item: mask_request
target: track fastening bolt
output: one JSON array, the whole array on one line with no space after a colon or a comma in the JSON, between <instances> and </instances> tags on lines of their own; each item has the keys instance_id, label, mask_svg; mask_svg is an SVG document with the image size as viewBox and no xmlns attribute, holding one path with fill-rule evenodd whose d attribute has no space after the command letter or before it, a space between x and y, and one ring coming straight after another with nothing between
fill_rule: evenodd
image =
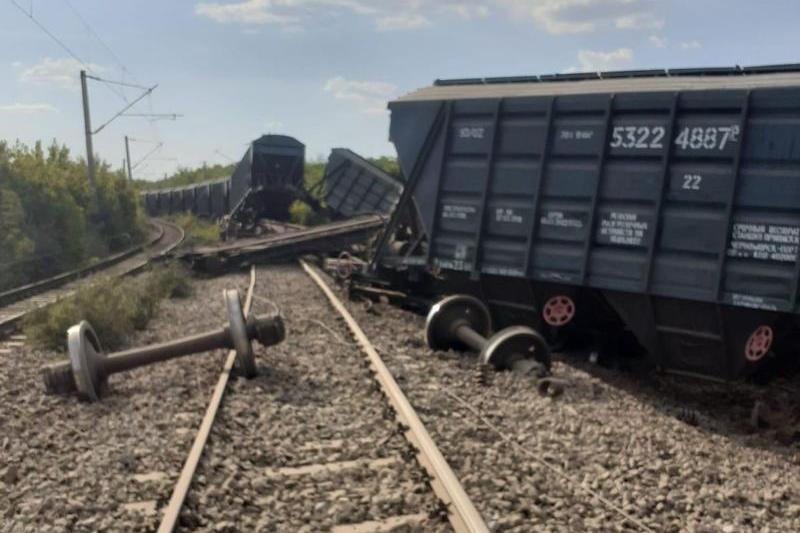
<instances>
[{"instance_id":1,"label":"track fastening bolt","mask_svg":"<svg viewBox=\"0 0 800 533\"><path fill-rule=\"evenodd\" d=\"M110 375L196 353L224 348L235 349L237 369L248 379L257 375L251 340L256 338L264 347L280 343L286 337L282 318L278 312L256 317L251 316L245 320L237 290L225 290L224 294L229 322L227 326L173 341L107 354L103 353L101 345L93 329L86 320L68 329L67 333L69 360L46 366L43 370L46 392L53 394L66 394L76 392L80 398L89 401L98 401L106 388L107 380Z\"/></svg>"},{"instance_id":2,"label":"track fastening bolt","mask_svg":"<svg viewBox=\"0 0 800 533\"><path fill-rule=\"evenodd\" d=\"M498 369L511 369L524 360L529 367L531 358L546 369L550 369L550 354L548 344L541 334L527 326L512 326L492 334L492 322L489 310L483 302L469 295L455 295L446 297L433 305L428 314L426 322L426 338L428 346L435 350L462 349L466 348L479 352L479 365L491 365Z\"/></svg>"}]
</instances>

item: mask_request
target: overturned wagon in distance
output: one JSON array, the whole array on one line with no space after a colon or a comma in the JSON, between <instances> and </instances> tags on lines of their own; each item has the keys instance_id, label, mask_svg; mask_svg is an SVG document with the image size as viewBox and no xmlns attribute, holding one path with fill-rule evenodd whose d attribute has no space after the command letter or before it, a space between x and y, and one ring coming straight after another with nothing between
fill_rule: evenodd
<instances>
[{"instance_id":1,"label":"overturned wagon in distance","mask_svg":"<svg viewBox=\"0 0 800 533\"><path fill-rule=\"evenodd\" d=\"M323 179L325 205L337 216L347 218L362 214L376 213L381 214L391 214L402 192L403 187L401 182L375 165L348 149L337 148L332 150L327 163Z\"/></svg>"},{"instance_id":2,"label":"overturned wagon in distance","mask_svg":"<svg viewBox=\"0 0 800 533\"><path fill-rule=\"evenodd\" d=\"M191 212L198 216L216 219L229 215L249 220L268 218L279 220L289 220L289 205L296 199L308 199L304 187L304 145L292 137L281 135L264 135L251 143L241 161L237 164L231 177L167 190L142 192L148 214L155 216ZM166 194L166 201L161 197Z\"/></svg>"},{"instance_id":3,"label":"overturned wagon in distance","mask_svg":"<svg viewBox=\"0 0 800 533\"><path fill-rule=\"evenodd\" d=\"M754 369L797 330L800 226L800 71L791 66L631 72L516 78L441 81L391 102L391 138L424 226L425 240L404 256L389 258L391 247L385 247L378 263L403 264L410 270L433 269L451 288L483 295L497 315L522 311L541 326L564 331L575 324L619 321L632 331L657 366L675 371L731 378Z\"/></svg>"},{"instance_id":4,"label":"overturned wagon in distance","mask_svg":"<svg viewBox=\"0 0 800 533\"><path fill-rule=\"evenodd\" d=\"M230 179L229 214L235 218L266 218L278 220L289 220L289 206L293 201L304 197L304 181L305 145L293 137L282 135L269 134L261 137L251 143L243 158L237 165Z\"/></svg>"}]
</instances>

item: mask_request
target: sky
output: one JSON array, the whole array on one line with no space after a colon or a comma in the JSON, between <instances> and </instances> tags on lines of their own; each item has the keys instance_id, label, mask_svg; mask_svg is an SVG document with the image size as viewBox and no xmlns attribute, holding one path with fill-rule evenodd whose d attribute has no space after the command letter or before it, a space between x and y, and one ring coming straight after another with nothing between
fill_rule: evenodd
<instances>
[{"instance_id":1,"label":"sky","mask_svg":"<svg viewBox=\"0 0 800 533\"><path fill-rule=\"evenodd\" d=\"M103 80L156 88L127 112L131 114L181 114L175 119L120 116L93 136L95 153L118 169L125 155L123 138L128 134L137 179L159 179L181 167L239 161L250 141L267 132L292 135L307 145L307 159L325 159L332 147L348 147L365 156L396 155L388 139L388 101L440 78L499 76L624 69L750 65L800 62L800 1L791 0L208 0L0 0L0 139L31 144L38 140L65 144L77 155L86 154L79 74L82 67ZM141 94L142 89L89 80L89 95L93 129L100 127Z\"/></svg>"}]
</instances>

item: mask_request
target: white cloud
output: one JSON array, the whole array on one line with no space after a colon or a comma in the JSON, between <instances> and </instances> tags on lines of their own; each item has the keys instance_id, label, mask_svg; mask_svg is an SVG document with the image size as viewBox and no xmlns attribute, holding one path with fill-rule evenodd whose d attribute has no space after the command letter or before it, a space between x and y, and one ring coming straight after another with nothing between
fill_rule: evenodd
<instances>
[{"instance_id":1,"label":"white cloud","mask_svg":"<svg viewBox=\"0 0 800 533\"><path fill-rule=\"evenodd\" d=\"M383 31L402 30L406 30L424 27L431 26L431 22L426 18L419 14L401 14L394 16L388 16L377 19L376 23L379 30Z\"/></svg>"},{"instance_id":2,"label":"white cloud","mask_svg":"<svg viewBox=\"0 0 800 533\"><path fill-rule=\"evenodd\" d=\"M102 72L104 69L97 65L93 64L84 65L78 61L72 58L66 58L54 59L45 57L41 62L22 71L19 75L19 81L28 83L32 83L42 85L52 85L64 89L77 89L80 78L79 72L83 69L87 69L96 72Z\"/></svg>"},{"instance_id":3,"label":"white cloud","mask_svg":"<svg viewBox=\"0 0 800 533\"><path fill-rule=\"evenodd\" d=\"M270 0L246 0L242 2L225 4L217 3L198 3L195 7L195 14L206 17L220 23L232 23L261 25L266 24L276 24L280 25L297 23L298 19L292 16L280 15L270 11L271 4Z\"/></svg>"},{"instance_id":4,"label":"white cloud","mask_svg":"<svg viewBox=\"0 0 800 533\"><path fill-rule=\"evenodd\" d=\"M272 121L267 121L264 125L265 131L270 132L274 132L282 130L284 126L283 122L274 120Z\"/></svg>"},{"instance_id":5,"label":"white cloud","mask_svg":"<svg viewBox=\"0 0 800 533\"><path fill-rule=\"evenodd\" d=\"M586 72L595 72L619 69L629 67L633 60L633 51L629 48L621 48L608 52L588 50L581 50L578 54L578 60L580 64L580 70Z\"/></svg>"},{"instance_id":6,"label":"white cloud","mask_svg":"<svg viewBox=\"0 0 800 533\"><path fill-rule=\"evenodd\" d=\"M648 40L654 47L659 48L666 48L668 42L667 38L655 35L651 35Z\"/></svg>"},{"instance_id":7,"label":"white cloud","mask_svg":"<svg viewBox=\"0 0 800 533\"><path fill-rule=\"evenodd\" d=\"M495 0L518 16L531 18L535 23L551 34L566 34L592 32L599 27L614 27L620 29L653 29L663 27L664 21L651 11L655 4L652 0Z\"/></svg>"},{"instance_id":8,"label":"white cloud","mask_svg":"<svg viewBox=\"0 0 800 533\"><path fill-rule=\"evenodd\" d=\"M345 11L369 18L378 30L409 30L431 26L437 18L444 20L455 15L464 19L488 17L494 10L504 11L512 17L530 20L549 33L562 34L589 32L602 27L629 30L662 29L665 21L655 13L656 0L249 0L229 1L219 0L210 2L200 2L195 5L195 14L222 23L235 23L245 25L304 25L312 15L332 16Z\"/></svg>"},{"instance_id":9,"label":"white cloud","mask_svg":"<svg viewBox=\"0 0 800 533\"><path fill-rule=\"evenodd\" d=\"M43 103L24 104L22 103L13 103L15 104L4 105L0 105L0 113L6 114L29 115L44 112L57 112L57 109L49 104Z\"/></svg>"},{"instance_id":10,"label":"white cloud","mask_svg":"<svg viewBox=\"0 0 800 533\"><path fill-rule=\"evenodd\" d=\"M636 30L641 29L662 29L664 26L664 20L657 17L652 13L646 12L641 12L616 18L614 21L614 25L618 28L623 29L632 29Z\"/></svg>"},{"instance_id":11,"label":"white cloud","mask_svg":"<svg viewBox=\"0 0 800 533\"><path fill-rule=\"evenodd\" d=\"M698 41L694 40L693 41L683 42L680 43L680 49L685 50L700 49L702 46Z\"/></svg>"},{"instance_id":12,"label":"white cloud","mask_svg":"<svg viewBox=\"0 0 800 533\"><path fill-rule=\"evenodd\" d=\"M307 18L315 14L326 16L342 11L350 12L370 19L377 30L382 31L415 29L430 26L432 17L457 15L465 19L487 17L490 12L489 3L499 0L244 0L237 2L200 2L195 5L195 14L222 23L233 23L245 25L271 25L299 27Z\"/></svg>"},{"instance_id":13,"label":"white cloud","mask_svg":"<svg viewBox=\"0 0 800 533\"><path fill-rule=\"evenodd\" d=\"M341 76L328 79L324 86L324 91L333 94L336 99L349 101L359 106L362 112L373 114L385 113L387 101L397 92L397 87L390 83L379 81L366 81L348 80Z\"/></svg>"},{"instance_id":14,"label":"white cloud","mask_svg":"<svg viewBox=\"0 0 800 533\"><path fill-rule=\"evenodd\" d=\"M482 3L475 5L470 5L470 2L456 2L444 3L443 8L452 12L466 19L477 18L484 18L490 15L490 10L489 6Z\"/></svg>"}]
</instances>

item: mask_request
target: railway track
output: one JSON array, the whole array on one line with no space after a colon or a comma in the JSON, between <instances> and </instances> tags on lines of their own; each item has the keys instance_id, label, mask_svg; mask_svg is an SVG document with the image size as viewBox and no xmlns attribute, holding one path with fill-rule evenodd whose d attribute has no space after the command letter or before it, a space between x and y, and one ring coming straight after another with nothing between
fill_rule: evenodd
<instances>
[{"instance_id":1,"label":"railway track","mask_svg":"<svg viewBox=\"0 0 800 533\"><path fill-rule=\"evenodd\" d=\"M0 337L14 332L26 314L49 305L60 299L73 293L81 286L100 276L116 277L133 274L141 270L151 261L175 249L184 240L184 232L179 226L165 221L156 221L160 231L149 243L107 258L90 267L58 275L2 294L0 313Z\"/></svg>"},{"instance_id":2,"label":"railway track","mask_svg":"<svg viewBox=\"0 0 800 533\"><path fill-rule=\"evenodd\" d=\"M317 253L336 252L347 249L350 245L363 243L373 234L380 230L386 222L386 217L379 215L367 215L350 219L317 226L278 233L258 238L240 239L231 243L194 249L183 254L181 258L195 268L212 272L219 272L243 267L252 264L281 261L298 257L306 253Z\"/></svg>"},{"instance_id":3,"label":"railway track","mask_svg":"<svg viewBox=\"0 0 800 533\"><path fill-rule=\"evenodd\" d=\"M255 290L255 276L253 272L246 302L247 311L273 301L280 307L289 329L286 341L258 357L264 365L255 381L230 380L233 356L229 355L160 525L159 532L208 527L218 530L275 530L359 532L364 531L388 531L397 528L430 531L489 531L482 519L388 370L344 305L311 267L303 266L313 285L301 270L291 267L271 267L268 279L258 282L264 289ZM332 307L345 324L333 320ZM347 340L350 333L357 343Z\"/></svg>"}]
</instances>

